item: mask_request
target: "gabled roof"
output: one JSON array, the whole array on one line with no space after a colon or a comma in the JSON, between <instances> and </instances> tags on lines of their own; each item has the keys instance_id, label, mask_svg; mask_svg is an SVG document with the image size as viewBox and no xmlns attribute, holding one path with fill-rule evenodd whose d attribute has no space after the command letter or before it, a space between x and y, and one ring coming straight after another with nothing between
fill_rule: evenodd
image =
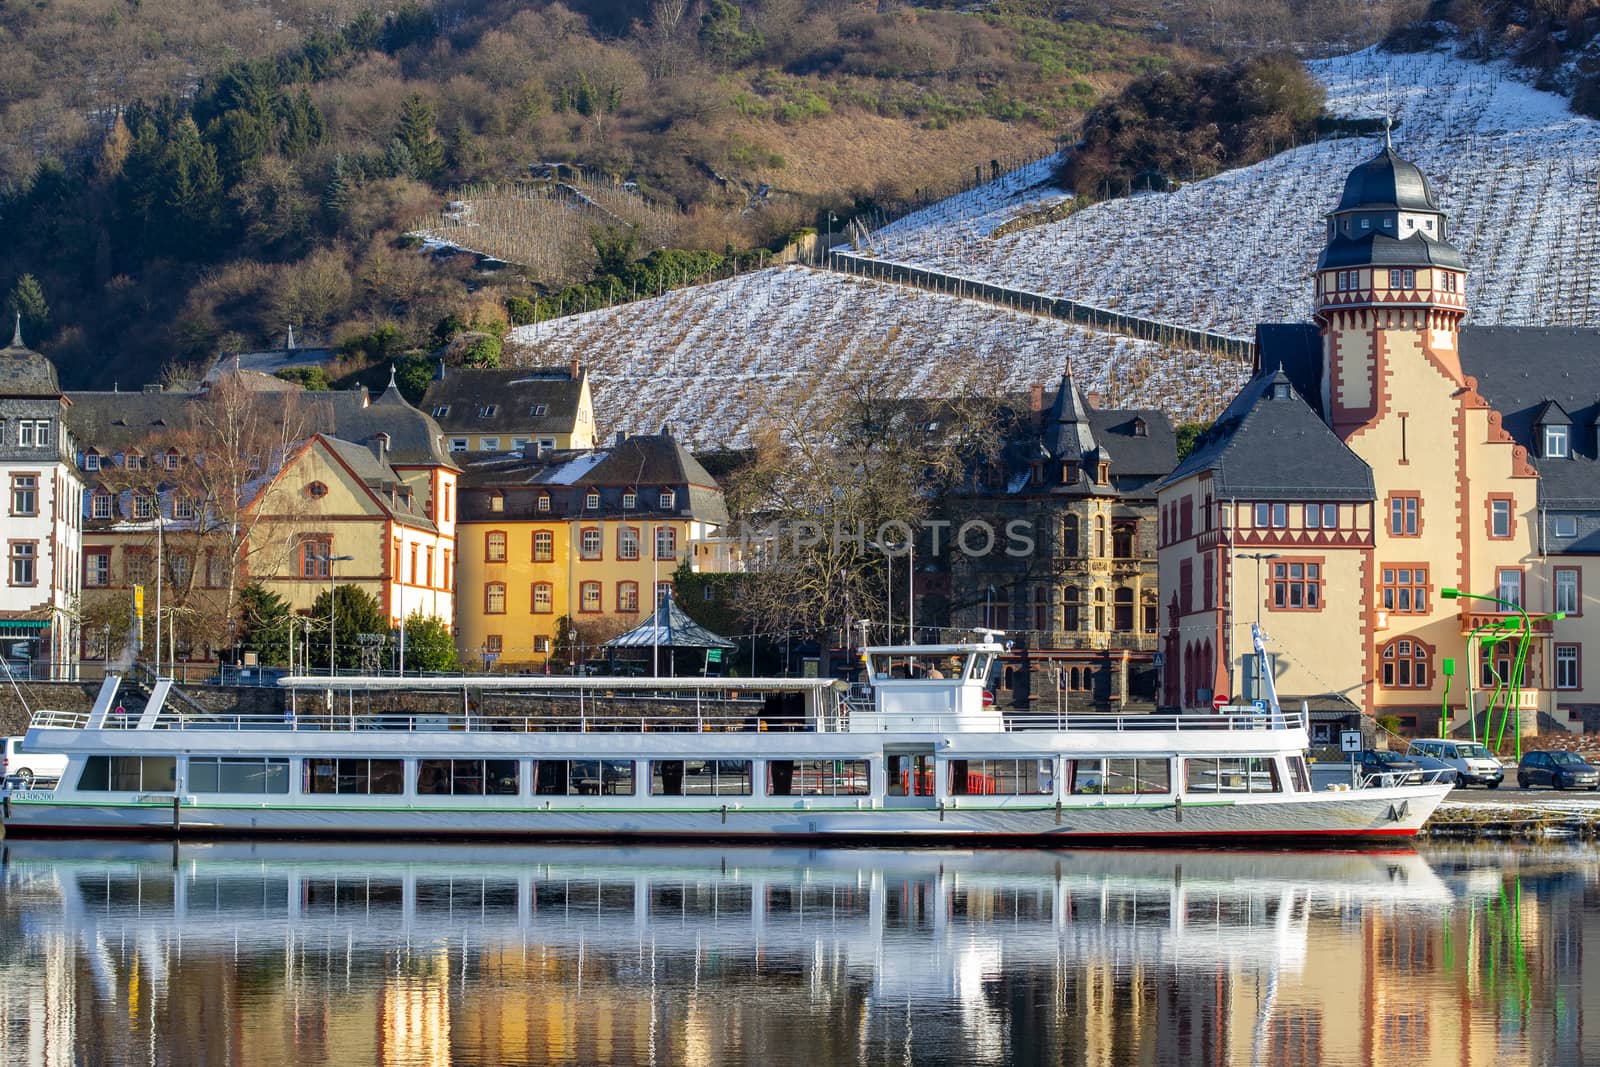
<instances>
[{"instance_id":1,"label":"gabled roof","mask_svg":"<svg viewBox=\"0 0 1600 1067\"><path fill-rule=\"evenodd\" d=\"M389 386L373 400L364 388L346 391L303 393L302 400L309 408L307 421L311 429L364 445L374 440L380 434L388 434L388 455L391 463L406 466L437 466L460 469L444 447L440 427L427 414L406 402L391 378Z\"/></svg>"},{"instance_id":2,"label":"gabled roof","mask_svg":"<svg viewBox=\"0 0 1600 1067\"><path fill-rule=\"evenodd\" d=\"M1541 426L1572 425L1572 419L1558 402L1551 400L1546 400L1534 414L1533 425L1537 427Z\"/></svg>"},{"instance_id":3,"label":"gabled roof","mask_svg":"<svg viewBox=\"0 0 1600 1067\"><path fill-rule=\"evenodd\" d=\"M586 373L580 365L574 374L572 367L491 369L443 368L430 384L421 401L423 412L441 411L436 420L445 433L569 433L574 429ZM533 414L541 405L545 410L543 414Z\"/></svg>"},{"instance_id":4,"label":"gabled roof","mask_svg":"<svg viewBox=\"0 0 1600 1067\"><path fill-rule=\"evenodd\" d=\"M324 434L318 434L313 440L317 441L365 487L376 500L382 513L416 527L435 532L436 526L423 509L419 495L411 492L389 462L380 459L371 448Z\"/></svg>"},{"instance_id":5,"label":"gabled roof","mask_svg":"<svg viewBox=\"0 0 1600 1067\"><path fill-rule=\"evenodd\" d=\"M1169 485L1205 471L1211 471L1215 497L1254 500L1372 500L1376 498L1371 468L1341 441L1309 405L1281 370L1259 372L1244 386L1191 453L1160 485Z\"/></svg>"},{"instance_id":6,"label":"gabled roof","mask_svg":"<svg viewBox=\"0 0 1600 1067\"><path fill-rule=\"evenodd\" d=\"M187 407L196 400L197 394L186 392L97 392L68 393L71 404L63 416L82 448L107 456L119 454L135 448L142 450L161 443L161 439L176 432L188 423Z\"/></svg>"}]
</instances>

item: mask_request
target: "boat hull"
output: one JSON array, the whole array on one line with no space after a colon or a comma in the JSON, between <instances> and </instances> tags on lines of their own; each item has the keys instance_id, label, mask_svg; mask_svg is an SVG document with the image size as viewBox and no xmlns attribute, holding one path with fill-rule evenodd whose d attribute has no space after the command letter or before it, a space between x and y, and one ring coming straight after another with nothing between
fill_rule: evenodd
<instances>
[{"instance_id":1,"label":"boat hull","mask_svg":"<svg viewBox=\"0 0 1600 1067\"><path fill-rule=\"evenodd\" d=\"M185 803L54 801L43 794L9 799L6 834L122 834L196 837L250 835L274 836L687 839L884 841L957 839L993 843L1092 842L1107 844L1215 844L1388 841L1415 836L1448 790L1444 785L1280 795L1269 801L1219 800L1173 802L929 807L766 806L747 804L672 809L404 806L314 804L235 807Z\"/></svg>"}]
</instances>

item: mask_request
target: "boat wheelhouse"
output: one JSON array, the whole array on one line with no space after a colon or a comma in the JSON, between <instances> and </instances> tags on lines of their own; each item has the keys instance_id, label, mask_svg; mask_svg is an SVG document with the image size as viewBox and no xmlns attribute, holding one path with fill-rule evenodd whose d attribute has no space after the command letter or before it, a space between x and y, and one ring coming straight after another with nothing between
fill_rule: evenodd
<instances>
[{"instance_id":1,"label":"boat wheelhouse","mask_svg":"<svg viewBox=\"0 0 1600 1067\"><path fill-rule=\"evenodd\" d=\"M1271 708L1234 708L1216 714L1050 715L1002 713L987 701L984 686L1001 647L993 631L968 644L867 647L869 686L864 693L825 679L678 679L494 676L456 678L290 677L290 710L279 716L194 715L165 703L169 682L158 683L146 710L126 721L111 713L120 680L109 677L90 713L36 713L27 743L67 754L68 767L56 789L10 791L3 801L7 832L543 837L1081 840L1121 843L1390 839L1415 835L1448 788L1437 784L1314 792L1304 757L1308 739L1302 717Z\"/></svg>"}]
</instances>

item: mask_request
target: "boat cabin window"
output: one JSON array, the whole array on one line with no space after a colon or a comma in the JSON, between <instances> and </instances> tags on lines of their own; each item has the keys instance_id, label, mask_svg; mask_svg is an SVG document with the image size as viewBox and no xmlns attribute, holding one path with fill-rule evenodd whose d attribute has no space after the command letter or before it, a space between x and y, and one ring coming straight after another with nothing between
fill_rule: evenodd
<instances>
[{"instance_id":1,"label":"boat cabin window","mask_svg":"<svg viewBox=\"0 0 1600 1067\"><path fill-rule=\"evenodd\" d=\"M191 757L188 761L188 790L197 793L284 794L289 793L289 760L285 758L245 757L229 757L211 758Z\"/></svg>"},{"instance_id":2,"label":"boat cabin window","mask_svg":"<svg viewBox=\"0 0 1600 1067\"><path fill-rule=\"evenodd\" d=\"M961 655L932 655L878 654L872 656L872 671L874 681L907 679L945 680L962 678L963 665Z\"/></svg>"},{"instance_id":3,"label":"boat cabin window","mask_svg":"<svg viewBox=\"0 0 1600 1067\"><path fill-rule=\"evenodd\" d=\"M1312 790L1305 758L1301 756L1292 756L1287 759L1294 786L1294 790L1300 792L1311 792Z\"/></svg>"},{"instance_id":4,"label":"boat cabin window","mask_svg":"<svg viewBox=\"0 0 1600 1067\"><path fill-rule=\"evenodd\" d=\"M949 761L949 792L954 795L1052 795L1054 791L1054 762L1050 758L1033 759L954 759Z\"/></svg>"},{"instance_id":5,"label":"boat cabin window","mask_svg":"<svg viewBox=\"0 0 1600 1067\"><path fill-rule=\"evenodd\" d=\"M652 760L651 765L650 794L654 796L688 796L719 795L749 796L753 793L752 760Z\"/></svg>"},{"instance_id":6,"label":"boat cabin window","mask_svg":"<svg viewBox=\"0 0 1600 1067\"><path fill-rule=\"evenodd\" d=\"M629 760L574 759L570 760L537 760L534 765L534 777L535 795L550 796L632 796L636 793L634 763Z\"/></svg>"},{"instance_id":7,"label":"boat cabin window","mask_svg":"<svg viewBox=\"0 0 1600 1067\"><path fill-rule=\"evenodd\" d=\"M1070 761L1069 791L1076 795L1118 795L1163 794L1171 791L1170 759L1162 758L1112 758L1108 759L1078 759Z\"/></svg>"},{"instance_id":8,"label":"boat cabin window","mask_svg":"<svg viewBox=\"0 0 1600 1067\"><path fill-rule=\"evenodd\" d=\"M519 795L519 764L517 760L445 759L425 759L418 761L416 790L419 795L464 795L473 796L496 795Z\"/></svg>"},{"instance_id":9,"label":"boat cabin window","mask_svg":"<svg viewBox=\"0 0 1600 1067\"><path fill-rule=\"evenodd\" d=\"M78 790L85 791L172 792L176 790L176 758L171 756L91 756L87 760L78 782Z\"/></svg>"},{"instance_id":10,"label":"boat cabin window","mask_svg":"<svg viewBox=\"0 0 1600 1067\"><path fill-rule=\"evenodd\" d=\"M311 758L303 761L303 777L302 792L310 794L371 795L401 795L404 791L404 760L395 759Z\"/></svg>"},{"instance_id":11,"label":"boat cabin window","mask_svg":"<svg viewBox=\"0 0 1600 1067\"><path fill-rule=\"evenodd\" d=\"M869 760L852 760L814 759L810 760L771 760L767 761L768 777L768 794L774 796L865 796L870 794Z\"/></svg>"},{"instance_id":12,"label":"boat cabin window","mask_svg":"<svg viewBox=\"0 0 1600 1067\"><path fill-rule=\"evenodd\" d=\"M1216 758L1186 758L1185 793L1277 793L1282 791L1275 763L1270 757L1220 757Z\"/></svg>"},{"instance_id":13,"label":"boat cabin window","mask_svg":"<svg viewBox=\"0 0 1600 1067\"><path fill-rule=\"evenodd\" d=\"M977 654L967 657L967 667L966 680L970 681L985 682L988 677L994 658L993 654Z\"/></svg>"}]
</instances>

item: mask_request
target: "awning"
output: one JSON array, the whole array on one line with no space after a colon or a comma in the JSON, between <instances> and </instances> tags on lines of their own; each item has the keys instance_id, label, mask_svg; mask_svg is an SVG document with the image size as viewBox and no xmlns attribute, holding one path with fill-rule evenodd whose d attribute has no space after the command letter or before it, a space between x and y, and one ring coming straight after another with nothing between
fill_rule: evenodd
<instances>
[{"instance_id":1,"label":"awning","mask_svg":"<svg viewBox=\"0 0 1600 1067\"><path fill-rule=\"evenodd\" d=\"M21 636L28 637L39 636L41 632L49 630L51 624L49 619L29 619L7 620L0 619L0 637L16 637Z\"/></svg>"}]
</instances>

